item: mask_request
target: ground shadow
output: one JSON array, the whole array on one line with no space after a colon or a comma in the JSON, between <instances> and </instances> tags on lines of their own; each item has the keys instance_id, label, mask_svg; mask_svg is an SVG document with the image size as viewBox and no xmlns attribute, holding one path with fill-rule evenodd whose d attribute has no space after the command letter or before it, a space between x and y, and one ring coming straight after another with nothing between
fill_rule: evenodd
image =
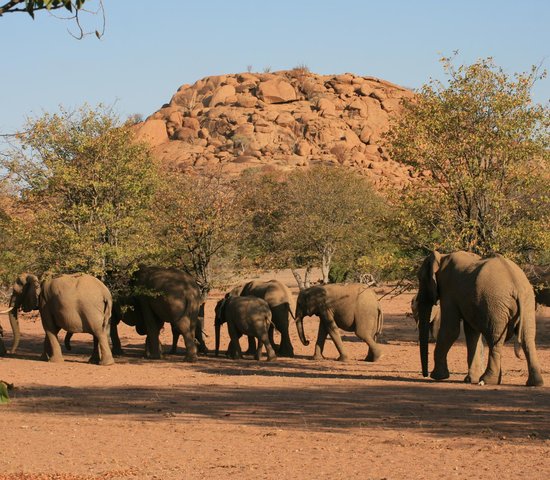
<instances>
[{"instance_id":1,"label":"ground shadow","mask_svg":"<svg viewBox=\"0 0 550 480\"><path fill-rule=\"evenodd\" d=\"M497 436L526 439L531 438L548 439L550 435L550 391L546 389L533 389L518 387L483 388L472 386L445 385L424 381L397 381L393 377L391 383L362 385L358 382L304 387L293 387L291 383L284 387L209 385L208 388L197 388L191 385L164 387L125 387L99 388L94 386L53 388L48 386L34 386L14 391L13 402L18 411L73 416L96 414L102 416L128 415L144 421L168 417L175 422L192 422L199 416L236 423L281 428L343 430L356 428L414 430L444 437L468 436L490 438Z\"/></svg>"}]
</instances>

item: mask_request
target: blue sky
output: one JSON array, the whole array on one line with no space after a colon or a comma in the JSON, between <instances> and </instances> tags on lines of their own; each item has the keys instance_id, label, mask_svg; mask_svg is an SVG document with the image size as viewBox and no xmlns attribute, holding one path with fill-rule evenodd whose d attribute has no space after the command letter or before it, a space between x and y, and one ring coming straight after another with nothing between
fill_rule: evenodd
<instances>
[{"instance_id":1,"label":"blue sky","mask_svg":"<svg viewBox=\"0 0 550 480\"><path fill-rule=\"evenodd\" d=\"M175 0L105 0L106 32L101 41L92 36L78 42L66 32L72 25L40 12L34 21L26 14L8 14L0 18L0 133L10 133L22 127L26 118L57 110L59 105L75 107L84 103L113 105L122 118L135 112L147 116L166 103L181 84L192 83L204 76L245 71L250 64L255 71L288 69L303 63L316 73L326 74L350 72L361 75L372 75L412 88L418 88L431 77L443 78L439 57L459 50L459 63L471 63L479 58L490 56L509 73L523 71L540 62L550 71L550 1L544 0L387 0L383 1L353 0L326 1L322 0L209 0L197 1ZM550 79L537 83L534 92L536 102L546 103L550 97ZM92 30L101 26L100 17L88 17L86 22ZM98 2L89 0L90 8Z\"/></svg>"}]
</instances>

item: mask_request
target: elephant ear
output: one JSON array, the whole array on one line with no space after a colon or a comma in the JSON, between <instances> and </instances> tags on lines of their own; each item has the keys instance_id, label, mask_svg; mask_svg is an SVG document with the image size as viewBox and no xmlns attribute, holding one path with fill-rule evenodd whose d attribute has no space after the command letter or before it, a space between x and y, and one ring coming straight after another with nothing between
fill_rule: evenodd
<instances>
[{"instance_id":1,"label":"elephant ear","mask_svg":"<svg viewBox=\"0 0 550 480\"><path fill-rule=\"evenodd\" d=\"M224 298L218 301L215 308L215 324L220 324L220 325L225 322L223 321L225 308L227 301L231 294L229 293L224 296Z\"/></svg>"},{"instance_id":2,"label":"elephant ear","mask_svg":"<svg viewBox=\"0 0 550 480\"><path fill-rule=\"evenodd\" d=\"M418 272L419 286L417 301L420 303L428 303L435 305L439 298L437 279L437 273L440 267L441 255L438 251L434 250L426 257Z\"/></svg>"},{"instance_id":3,"label":"elephant ear","mask_svg":"<svg viewBox=\"0 0 550 480\"><path fill-rule=\"evenodd\" d=\"M16 281L13 288L13 293L15 297L15 304L16 308L21 307L24 312L29 312L37 309L40 292L40 283L37 277L31 274L21 274Z\"/></svg>"}]
</instances>

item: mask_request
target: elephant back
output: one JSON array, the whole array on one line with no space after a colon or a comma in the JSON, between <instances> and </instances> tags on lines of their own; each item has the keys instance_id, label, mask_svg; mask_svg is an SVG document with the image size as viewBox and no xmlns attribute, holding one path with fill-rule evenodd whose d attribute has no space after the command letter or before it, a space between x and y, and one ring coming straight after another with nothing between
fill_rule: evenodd
<instances>
[{"instance_id":1,"label":"elephant back","mask_svg":"<svg viewBox=\"0 0 550 480\"><path fill-rule=\"evenodd\" d=\"M134 296L148 297L152 305L161 309L182 310L190 312L197 316L201 302L200 288L194 278L184 271L171 267L147 266L141 266L135 274L131 283Z\"/></svg>"}]
</instances>

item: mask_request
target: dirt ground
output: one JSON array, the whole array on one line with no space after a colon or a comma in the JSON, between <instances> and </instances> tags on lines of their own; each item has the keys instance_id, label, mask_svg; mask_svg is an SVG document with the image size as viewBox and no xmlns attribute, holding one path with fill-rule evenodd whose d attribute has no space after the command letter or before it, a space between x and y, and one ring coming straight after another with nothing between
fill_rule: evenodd
<instances>
[{"instance_id":1,"label":"dirt ground","mask_svg":"<svg viewBox=\"0 0 550 480\"><path fill-rule=\"evenodd\" d=\"M384 357L375 364L363 362L367 346L349 333L343 337L352 361L337 363L335 346L327 340L324 361L312 361L318 318L305 318L305 329L312 343L304 348L291 324L291 336L297 358L257 362L250 358L239 361L210 355L193 364L183 362L182 351L156 361L142 359L143 339L125 324L120 326L121 340L128 353L109 368L86 364L91 351L91 338L84 334L73 337L73 349L62 364L39 362L43 333L38 316L21 318L22 338L20 352L14 357L0 359L0 378L15 385L9 405L0 406L0 479L216 479L220 478L261 479L450 479L550 479L550 388L526 388L526 361L515 358L512 345L507 345L503 357L504 375L501 387L468 385L461 382L466 372L466 348L461 338L448 355L452 377L443 383L421 378L414 322L407 316L412 293L381 300L385 314ZM546 385L550 384L550 308L538 310L538 349ZM208 347L213 348L213 316L216 296L207 302L205 327ZM7 316L1 316L8 346L11 341ZM163 331L163 344L171 344L169 327ZM294 288L293 278L283 274L279 277ZM229 339L225 330L222 349ZM387 288L376 289L381 296Z\"/></svg>"}]
</instances>

